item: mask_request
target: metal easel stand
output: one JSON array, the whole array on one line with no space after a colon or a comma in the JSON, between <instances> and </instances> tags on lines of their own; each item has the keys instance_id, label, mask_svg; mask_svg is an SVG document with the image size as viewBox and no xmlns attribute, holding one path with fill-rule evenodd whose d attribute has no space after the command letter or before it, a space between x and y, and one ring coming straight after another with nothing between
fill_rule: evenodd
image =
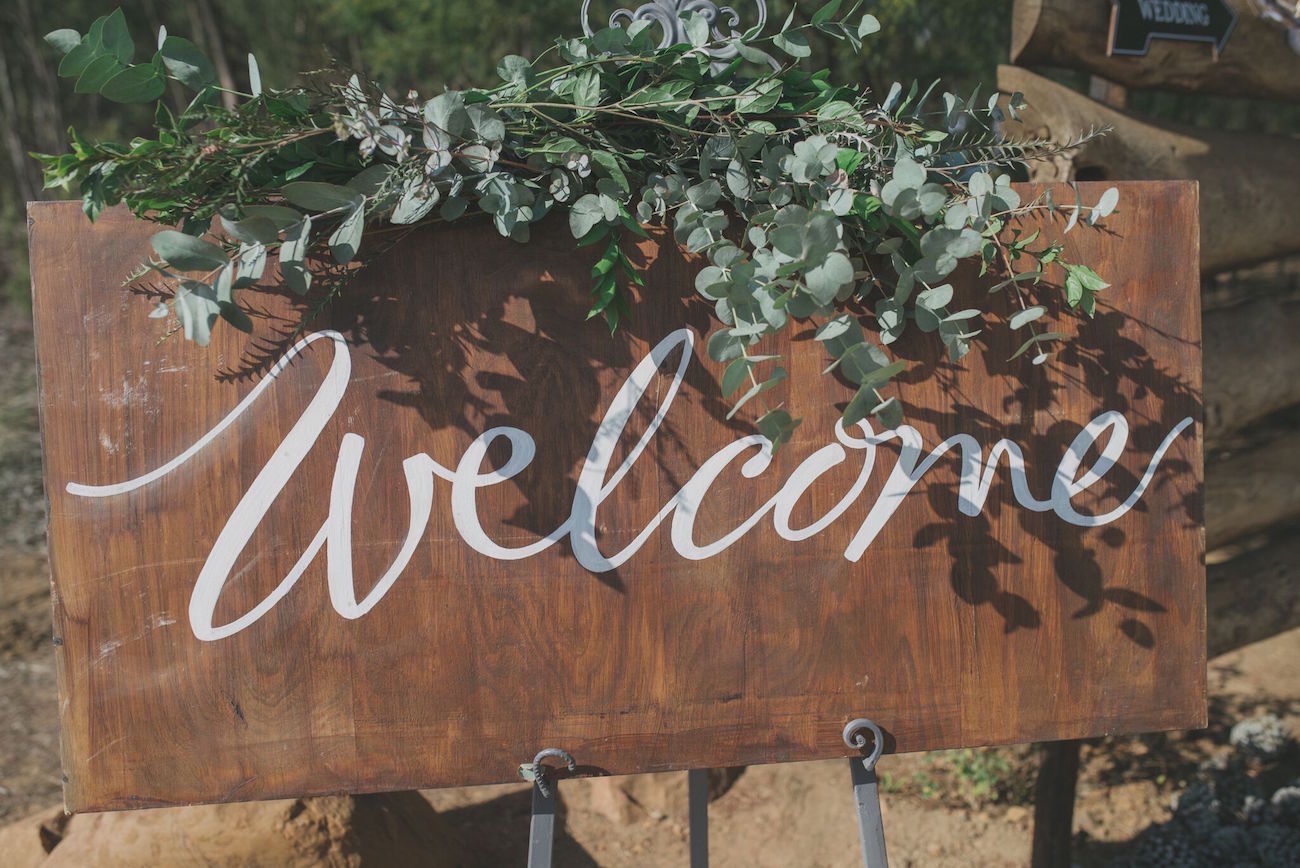
<instances>
[{"instance_id":1,"label":"metal easel stand","mask_svg":"<svg viewBox=\"0 0 1300 868\"><path fill-rule=\"evenodd\" d=\"M869 748L865 732L869 731L873 738L867 756L849 760L864 868L888 868L882 816L875 766L883 751L884 742L883 733L875 723L864 718L849 721L843 732L843 740L848 747L860 750ZM531 764L519 767L522 775L533 782L532 811L527 868L551 868L557 799L555 785L546 781L547 769L541 763L544 758L553 757L563 760L570 773L576 770L576 763L566 751L550 747L538 753ZM692 769L688 773L690 868L709 868L708 823L709 782L707 769Z\"/></svg>"},{"instance_id":2,"label":"metal easel stand","mask_svg":"<svg viewBox=\"0 0 1300 868\"><path fill-rule=\"evenodd\" d=\"M576 771L576 763L570 754L559 748L548 748L539 752L531 763L520 765L520 775L533 783L531 817L527 868L551 868L554 845L557 802L556 784L546 780L548 770L541 762L547 758L557 758L562 760L570 773ZM690 848L690 868L708 868L708 771L702 769L688 771Z\"/></svg>"},{"instance_id":3,"label":"metal easel stand","mask_svg":"<svg viewBox=\"0 0 1300 868\"><path fill-rule=\"evenodd\" d=\"M865 732L869 731L873 738L867 756L849 760L864 868L888 868L888 863L877 779L874 769L884 747L883 733L875 723L860 717L850 722L843 731L843 740L848 747L860 750L869 748ZM691 868L708 868L708 817L709 787L707 770L697 769L688 771L690 863Z\"/></svg>"},{"instance_id":4,"label":"metal easel stand","mask_svg":"<svg viewBox=\"0 0 1300 868\"><path fill-rule=\"evenodd\" d=\"M707 769L693 769L688 771L689 834L690 850L690 868L708 868L709 861L708 826L709 784Z\"/></svg>"},{"instance_id":5,"label":"metal easel stand","mask_svg":"<svg viewBox=\"0 0 1300 868\"><path fill-rule=\"evenodd\" d=\"M849 721L843 732L843 740L848 747L864 751L868 746L864 731L870 731L874 740L869 754L863 758L854 758L849 760L852 784L860 837L862 858L865 868L888 868L888 864L878 786L875 766L883 750L884 742L883 733L875 723L865 717Z\"/></svg>"},{"instance_id":6,"label":"metal easel stand","mask_svg":"<svg viewBox=\"0 0 1300 868\"><path fill-rule=\"evenodd\" d=\"M527 862L528 868L551 868L554 843L557 793L553 783L548 784L545 778L547 770L542 764L543 758L554 757L562 760L570 773L576 771L576 764L571 755L559 748L547 748L538 753L531 764L521 766L520 771L523 776L532 780L532 811Z\"/></svg>"}]
</instances>

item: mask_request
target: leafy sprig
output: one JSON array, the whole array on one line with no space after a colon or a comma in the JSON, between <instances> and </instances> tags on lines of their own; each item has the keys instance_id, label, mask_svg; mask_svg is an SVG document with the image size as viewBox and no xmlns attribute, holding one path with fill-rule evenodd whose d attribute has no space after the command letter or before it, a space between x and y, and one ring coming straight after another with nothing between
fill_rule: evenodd
<instances>
[{"instance_id":1,"label":"leafy sprig","mask_svg":"<svg viewBox=\"0 0 1300 868\"><path fill-rule=\"evenodd\" d=\"M1042 280L1050 268L1062 269L1066 304L1089 315L1106 283L1086 265L1062 261L1060 245L1035 247L1039 234L1005 240L1009 226L1033 211L1068 212L1067 232L1085 215L1093 224L1116 209L1114 189L1093 206L1059 207L1046 196L1024 204L1010 184L1016 166L1078 144L1006 139L1000 125L1024 107L1018 94L1007 101L894 86L882 101L796 64L810 53L808 33L815 30L857 49L880 28L875 18L831 0L800 23L793 11L776 33L714 38L704 17L686 16L687 43L659 48L647 21L556 42L533 61L512 54L500 60L498 86L394 99L377 84L337 69L309 75L307 85L264 89L255 59L249 55L250 90L225 107L212 65L192 43L161 31L151 60L134 64L135 47L120 10L95 21L86 34L57 30L46 39L64 54L58 70L81 90L122 102L156 102L154 138L92 143L72 132L69 153L43 156L47 186L77 190L90 217L121 201L139 216L174 226L153 236L150 268L176 287L169 305L187 337L206 345L218 319L249 331L237 293L261 280L273 258L288 288L311 293L314 261L351 262L377 224L407 225L484 214L502 235L526 243L532 224L563 210L577 244L598 246L589 316L602 316L612 330L630 314L629 287L645 283L623 248L626 238L664 224L686 250L705 259L695 289L713 305L719 326L708 339L708 354L723 367L722 390L736 411L754 402L763 408L757 425L776 447L790 438L799 422L771 396L789 378L778 357L758 352L760 341L796 322L812 323L832 371L858 386L842 414L845 425L873 416L884 426L898 425L903 410L888 385L906 366L886 349L911 329L937 335L954 362L966 355L992 309L956 309L949 277L965 259L1004 275L988 299L1012 298L1000 316L1030 336L1019 350L1041 365L1062 333L1040 330ZM184 107L166 104L167 78L195 93ZM849 303L870 307L880 336L871 341ZM206 241L215 218L222 232Z\"/></svg>"}]
</instances>

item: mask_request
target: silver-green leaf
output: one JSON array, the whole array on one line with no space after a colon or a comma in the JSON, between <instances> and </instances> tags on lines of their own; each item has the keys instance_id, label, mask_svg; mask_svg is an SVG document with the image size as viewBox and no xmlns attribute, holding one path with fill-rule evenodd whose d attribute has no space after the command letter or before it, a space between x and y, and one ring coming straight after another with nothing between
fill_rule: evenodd
<instances>
[{"instance_id":1,"label":"silver-green leaf","mask_svg":"<svg viewBox=\"0 0 1300 868\"><path fill-rule=\"evenodd\" d=\"M210 343L211 329L220 313L220 306L214 295L212 288L200 282L185 280L177 288L174 299L174 309L183 328L185 337L194 341L201 346L206 346Z\"/></svg>"},{"instance_id":2,"label":"silver-green leaf","mask_svg":"<svg viewBox=\"0 0 1300 868\"><path fill-rule=\"evenodd\" d=\"M209 271L224 266L228 260L225 252L217 245L175 230L165 230L154 235L151 239L151 245L160 257L165 260L174 268L181 271Z\"/></svg>"}]
</instances>

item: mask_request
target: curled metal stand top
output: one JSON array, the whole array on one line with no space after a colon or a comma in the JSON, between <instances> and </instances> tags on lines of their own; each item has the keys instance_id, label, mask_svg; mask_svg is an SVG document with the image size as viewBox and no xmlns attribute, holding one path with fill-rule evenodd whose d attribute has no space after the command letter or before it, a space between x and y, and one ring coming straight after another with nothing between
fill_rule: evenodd
<instances>
[{"instance_id":1,"label":"curled metal stand top","mask_svg":"<svg viewBox=\"0 0 1300 868\"><path fill-rule=\"evenodd\" d=\"M863 765L868 771L873 770L884 749L884 739L882 731L878 725L866 718L859 718L850 721L845 727L842 736L844 743L849 747L864 751L868 745L864 732L869 731L873 737L870 753L863 759Z\"/></svg>"},{"instance_id":2,"label":"curled metal stand top","mask_svg":"<svg viewBox=\"0 0 1300 868\"><path fill-rule=\"evenodd\" d=\"M741 35L742 31L736 30L742 20L739 14L732 6L720 6L711 0L649 0L633 9L619 8L610 15L608 22L610 27L621 27L639 21L648 21L659 26L663 34L659 44L660 48L689 41L685 31L683 16L698 12L708 23L712 37L718 41ZM707 50L709 55L716 61L726 61L736 56L737 50L732 44ZM751 0L756 8L758 20L747 30L761 30L766 22L767 12L765 0ZM583 0L581 11L582 25L587 36L593 35L589 14L592 0ZM723 21L730 30L722 30Z\"/></svg>"},{"instance_id":3,"label":"curled metal stand top","mask_svg":"<svg viewBox=\"0 0 1300 868\"><path fill-rule=\"evenodd\" d=\"M575 761L571 755L562 749L556 748L548 748L539 752L535 757L531 765L534 782L537 788L543 796L549 798L551 794L545 779L545 768L542 764L542 760L551 757L558 758L562 760L570 773L575 772L577 767Z\"/></svg>"}]
</instances>

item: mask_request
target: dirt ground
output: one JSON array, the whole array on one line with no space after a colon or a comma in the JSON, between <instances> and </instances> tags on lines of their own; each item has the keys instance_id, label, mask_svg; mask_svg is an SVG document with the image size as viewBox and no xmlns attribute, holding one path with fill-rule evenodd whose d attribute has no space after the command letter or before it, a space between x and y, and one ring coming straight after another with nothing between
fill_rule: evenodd
<instances>
[{"instance_id":1,"label":"dirt ground","mask_svg":"<svg viewBox=\"0 0 1300 868\"><path fill-rule=\"evenodd\" d=\"M0 825L61 800L54 668L50 641L50 616L30 314L4 304L0 308L0 353L9 375L0 380ZM1105 739L1085 747L1076 816L1076 858L1083 868L1110 864L1142 828L1168 818L1171 796L1194 775L1198 762L1225 749L1228 728L1240 719L1265 710L1279 715L1300 735L1300 630L1211 661L1211 725L1206 731ZM1014 866L1028 863L1032 816L1033 750L1025 747L887 757L880 764L890 862L898 866ZM710 840L714 866L837 868L860 865L847 766L837 761L751 768L711 807ZM610 866L683 865L687 860L686 817L679 811L632 810L624 823L609 818L596 783L574 781L561 784L564 830L554 861L558 866ZM523 863L527 848L529 797L526 784L425 792L486 865Z\"/></svg>"}]
</instances>

